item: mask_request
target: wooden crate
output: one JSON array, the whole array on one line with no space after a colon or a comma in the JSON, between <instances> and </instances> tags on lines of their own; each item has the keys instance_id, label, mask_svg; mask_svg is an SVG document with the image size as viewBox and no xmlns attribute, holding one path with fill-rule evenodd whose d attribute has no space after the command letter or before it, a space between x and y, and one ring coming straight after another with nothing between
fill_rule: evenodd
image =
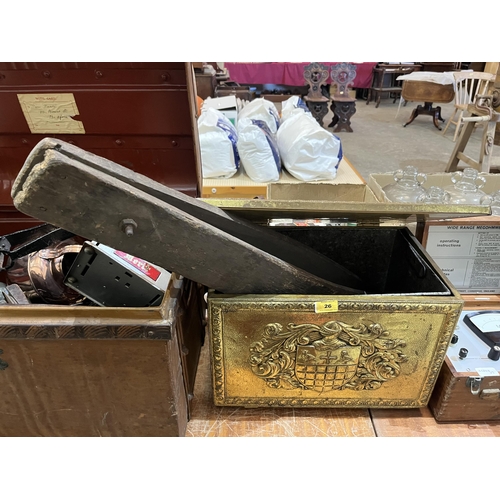
<instances>
[{"instance_id":1,"label":"wooden crate","mask_svg":"<svg viewBox=\"0 0 500 500\"><path fill-rule=\"evenodd\" d=\"M0 372L0 436L183 436L186 430L197 365L203 338L202 290L196 284L173 276L163 302L158 308L124 308L42 305L20 305L0 306L0 358L4 363Z\"/></svg>"}]
</instances>

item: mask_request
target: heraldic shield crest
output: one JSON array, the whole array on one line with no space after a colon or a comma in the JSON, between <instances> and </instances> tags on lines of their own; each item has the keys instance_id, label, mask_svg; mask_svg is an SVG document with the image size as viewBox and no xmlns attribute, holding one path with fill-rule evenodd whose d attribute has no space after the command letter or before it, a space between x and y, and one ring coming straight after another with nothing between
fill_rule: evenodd
<instances>
[{"instance_id":1,"label":"heraldic shield crest","mask_svg":"<svg viewBox=\"0 0 500 500\"><path fill-rule=\"evenodd\" d=\"M385 382L400 375L400 365L408 360L400 348L405 347L404 340L389 338L389 333L378 323L354 326L338 321L329 321L322 325L308 324L297 325L290 323L285 330L280 323L272 323L265 326L263 340L251 344L249 361L254 374L266 381L267 385L273 388L295 389L300 388L321 393L343 389L368 390L378 389Z\"/></svg>"}]
</instances>

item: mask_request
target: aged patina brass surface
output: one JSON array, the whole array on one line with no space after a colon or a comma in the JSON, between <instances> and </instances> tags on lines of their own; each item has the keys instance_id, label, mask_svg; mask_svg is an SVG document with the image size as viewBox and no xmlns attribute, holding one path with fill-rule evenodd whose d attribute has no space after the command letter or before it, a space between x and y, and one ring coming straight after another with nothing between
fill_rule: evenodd
<instances>
[{"instance_id":1,"label":"aged patina brass surface","mask_svg":"<svg viewBox=\"0 0 500 500\"><path fill-rule=\"evenodd\" d=\"M484 207L405 204L343 203L297 200L209 200L214 204L255 222L264 223L273 218L330 218L339 220L339 227L278 227L274 229L316 249L360 276L365 285L366 294L346 296L292 295L224 295L212 292L208 300L214 395L214 404L222 406L266 407L347 407L370 408L412 408L426 406L441 367L463 303L458 293L407 228L386 226L387 221L407 221L480 214ZM348 221L356 222L351 228Z\"/></svg>"},{"instance_id":2,"label":"aged patina brass surface","mask_svg":"<svg viewBox=\"0 0 500 500\"><path fill-rule=\"evenodd\" d=\"M420 407L426 405L442 363L462 305L459 297L411 297L401 298L377 296L362 297L294 296L268 296L258 295L228 296L212 293L209 298L214 397L215 404L223 406L364 407Z\"/></svg>"},{"instance_id":3,"label":"aged patina brass surface","mask_svg":"<svg viewBox=\"0 0 500 500\"><path fill-rule=\"evenodd\" d=\"M388 219L394 220L433 219L456 218L479 215L491 215L491 207L476 205L448 205L401 203L364 203L343 201L337 202L319 200L309 201L300 200L218 199L213 199L203 199L204 202L258 223L266 223L267 219L278 218L294 218L298 219L319 218L343 218L358 222L370 221L378 224L381 220Z\"/></svg>"}]
</instances>

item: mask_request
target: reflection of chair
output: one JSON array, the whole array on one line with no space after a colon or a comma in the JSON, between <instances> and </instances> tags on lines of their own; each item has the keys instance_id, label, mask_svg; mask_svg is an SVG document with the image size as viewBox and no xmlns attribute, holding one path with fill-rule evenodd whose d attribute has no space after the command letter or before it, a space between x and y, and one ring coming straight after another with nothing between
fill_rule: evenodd
<instances>
[{"instance_id":1,"label":"reflection of chair","mask_svg":"<svg viewBox=\"0 0 500 500\"><path fill-rule=\"evenodd\" d=\"M463 123L463 117L464 113L467 109L468 105L475 103L476 94L487 95L489 92L489 84L495 81L496 76L490 73L478 72L454 72L453 74L455 81L455 108L442 133L445 134L447 129L451 123L456 125L453 141L455 142L460 128ZM458 111L458 117L456 121L454 120Z\"/></svg>"},{"instance_id":2,"label":"reflection of chair","mask_svg":"<svg viewBox=\"0 0 500 500\"><path fill-rule=\"evenodd\" d=\"M331 67L331 71L332 85L336 86L332 99L331 109L333 113L333 118L328 127L332 127L339 123L333 132L339 132L343 130L349 132L353 131L350 125L350 119L354 114L356 110L356 99L349 96L349 86L351 86L356 76L356 65L345 63L339 63Z\"/></svg>"},{"instance_id":3,"label":"reflection of chair","mask_svg":"<svg viewBox=\"0 0 500 500\"><path fill-rule=\"evenodd\" d=\"M309 86L308 94L304 98L307 105L313 116L322 127L323 125L323 120L328 112L328 103L330 99L323 94L323 86L326 85L329 73L327 66L314 62L304 67L304 77L305 81Z\"/></svg>"}]
</instances>

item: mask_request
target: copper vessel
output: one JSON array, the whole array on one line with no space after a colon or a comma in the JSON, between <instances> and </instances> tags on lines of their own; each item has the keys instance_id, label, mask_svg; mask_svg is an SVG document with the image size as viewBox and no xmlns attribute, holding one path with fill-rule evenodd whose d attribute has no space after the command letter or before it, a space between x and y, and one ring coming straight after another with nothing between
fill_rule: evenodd
<instances>
[{"instance_id":1,"label":"copper vessel","mask_svg":"<svg viewBox=\"0 0 500 500\"><path fill-rule=\"evenodd\" d=\"M33 300L38 298L48 304L75 304L83 301L85 297L63 284L64 277L82 246L73 239L69 239L55 245L30 254L17 260L12 268L7 271L8 281L13 284L18 284L28 297Z\"/></svg>"}]
</instances>

